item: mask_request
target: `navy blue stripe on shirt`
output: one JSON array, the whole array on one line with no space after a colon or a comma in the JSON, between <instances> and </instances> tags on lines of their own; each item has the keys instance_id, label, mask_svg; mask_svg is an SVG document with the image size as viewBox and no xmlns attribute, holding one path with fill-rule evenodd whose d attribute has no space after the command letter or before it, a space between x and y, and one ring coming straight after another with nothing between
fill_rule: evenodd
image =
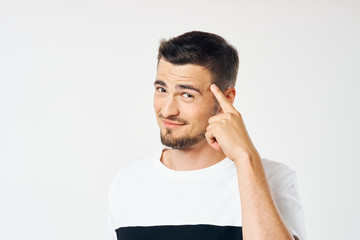
<instances>
[{"instance_id":1,"label":"navy blue stripe on shirt","mask_svg":"<svg viewBox=\"0 0 360 240\"><path fill-rule=\"evenodd\" d=\"M194 225L168 225L146 226L135 226L121 227L116 229L117 239L120 240L242 240L242 227L236 226L221 226L205 224L196 224Z\"/></svg>"}]
</instances>

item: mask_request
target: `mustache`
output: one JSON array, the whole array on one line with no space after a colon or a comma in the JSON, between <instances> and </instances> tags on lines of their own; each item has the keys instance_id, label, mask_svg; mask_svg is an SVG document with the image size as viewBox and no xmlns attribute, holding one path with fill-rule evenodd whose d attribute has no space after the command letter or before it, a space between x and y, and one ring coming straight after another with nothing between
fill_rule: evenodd
<instances>
[{"instance_id":1,"label":"mustache","mask_svg":"<svg viewBox=\"0 0 360 240\"><path fill-rule=\"evenodd\" d=\"M162 119L168 120L175 121L181 124L188 124L188 122L186 120L179 118L176 116L169 116L166 118L161 114L159 114L158 117Z\"/></svg>"}]
</instances>

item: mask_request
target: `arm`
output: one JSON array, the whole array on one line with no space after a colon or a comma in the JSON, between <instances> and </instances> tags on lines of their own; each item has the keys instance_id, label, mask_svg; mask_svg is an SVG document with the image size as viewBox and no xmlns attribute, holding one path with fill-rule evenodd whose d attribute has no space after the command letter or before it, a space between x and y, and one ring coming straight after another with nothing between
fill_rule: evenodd
<instances>
[{"instance_id":1,"label":"arm","mask_svg":"<svg viewBox=\"0 0 360 240\"><path fill-rule=\"evenodd\" d=\"M272 240L289 240L294 239L290 231L286 226L274 202L268 182L261 161L261 159L248 134L241 115L232 105L235 95L235 88L230 88L225 96L214 83L209 87L220 104L221 108L221 113L209 118L209 125L205 134L207 140L211 147L218 150L222 150L227 157L234 161L237 170L238 182L242 210L243 232L244 239L249 240L263 239Z\"/></svg>"},{"instance_id":2,"label":"arm","mask_svg":"<svg viewBox=\"0 0 360 240\"><path fill-rule=\"evenodd\" d=\"M296 237L292 237L290 232L287 228L275 204L271 194L270 188L267 181L260 157L258 154L248 155L250 154L246 154L237 157L234 161L237 171L239 189L242 209L243 231L244 239L272 239L276 240L285 239L283 240L297 239Z\"/></svg>"}]
</instances>

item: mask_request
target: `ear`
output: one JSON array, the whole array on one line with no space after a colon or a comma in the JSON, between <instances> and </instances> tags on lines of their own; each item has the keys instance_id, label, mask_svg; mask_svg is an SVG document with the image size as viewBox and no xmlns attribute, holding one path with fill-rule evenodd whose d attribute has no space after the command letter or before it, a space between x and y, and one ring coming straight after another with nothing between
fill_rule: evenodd
<instances>
[{"instance_id":1,"label":"ear","mask_svg":"<svg viewBox=\"0 0 360 240\"><path fill-rule=\"evenodd\" d=\"M234 87L229 87L231 88L226 89L223 94L224 94L228 101L232 104L233 104L236 94L236 91Z\"/></svg>"},{"instance_id":2,"label":"ear","mask_svg":"<svg viewBox=\"0 0 360 240\"><path fill-rule=\"evenodd\" d=\"M236 94L236 91L234 87L229 87L231 88L226 89L223 93L227 100L232 104L233 104ZM223 113L223 111L220 107L220 113Z\"/></svg>"}]
</instances>

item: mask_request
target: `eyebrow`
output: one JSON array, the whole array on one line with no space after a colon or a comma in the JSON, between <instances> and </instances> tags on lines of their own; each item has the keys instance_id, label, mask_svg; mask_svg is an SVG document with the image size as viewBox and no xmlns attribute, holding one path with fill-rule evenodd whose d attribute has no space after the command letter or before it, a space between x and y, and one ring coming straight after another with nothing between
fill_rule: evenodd
<instances>
[{"instance_id":1,"label":"eyebrow","mask_svg":"<svg viewBox=\"0 0 360 240\"><path fill-rule=\"evenodd\" d=\"M179 90L180 89L188 89L193 90L197 92L201 95L202 95L202 92L197 88L191 85L185 84L179 84L175 86L175 89ZM158 84L159 85L166 87L167 85L164 81L160 80L156 80L154 83L154 85Z\"/></svg>"}]
</instances>

